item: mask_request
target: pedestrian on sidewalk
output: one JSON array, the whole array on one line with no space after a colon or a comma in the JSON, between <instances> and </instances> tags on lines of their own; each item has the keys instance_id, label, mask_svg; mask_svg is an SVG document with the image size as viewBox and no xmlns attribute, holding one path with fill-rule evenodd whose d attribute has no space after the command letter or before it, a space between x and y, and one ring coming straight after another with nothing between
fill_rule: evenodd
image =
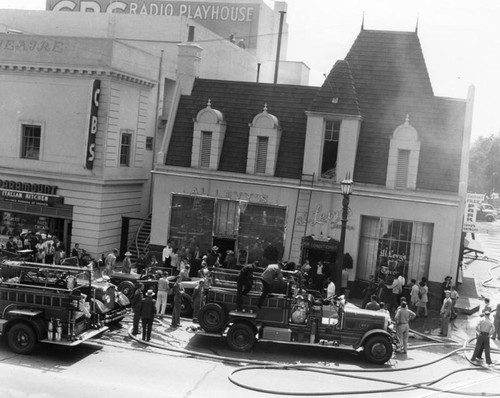
<instances>
[{"instance_id":1,"label":"pedestrian on sidewalk","mask_svg":"<svg viewBox=\"0 0 500 398\"><path fill-rule=\"evenodd\" d=\"M401 301L401 305L397 310L395 315L396 329L397 334L403 346L400 353L406 353L407 349L409 333L409 322L416 317L415 313L407 308L407 304L406 301Z\"/></svg>"},{"instance_id":2,"label":"pedestrian on sidewalk","mask_svg":"<svg viewBox=\"0 0 500 398\"><path fill-rule=\"evenodd\" d=\"M139 283L136 288L133 296L131 300L131 307L133 311L133 324L132 335L137 335L139 331L139 323L141 316L141 306L143 298L143 294L144 286L142 283Z\"/></svg>"},{"instance_id":3,"label":"pedestrian on sidewalk","mask_svg":"<svg viewBox=\"0 0 500 398\"><path fill-rule=\"evenodd\" d=\"M444 298L440 312L441 320L441 325L440 336L446 337L448 335L449 327L449 322L451 315L452 300L450 299L451 291L447 290L443 293L445 293L445 298Z\"/></svg>"},{"instance_id":4,"label":"pedestrian on sidewalk","mask_svg":"<svg viewBox=\"0 0 500 398\"><path fill-rule=\"evenodd\" d=\"M410 295L410 300L412 308L416 313L417 311L417 306L419 299L419 286L416 281L416 279L411 279L410 284L411 288Z\"/></svg>"},{"instance_id":5,"label":"pedestrian on sidewalk","mask_svg":"<svg viewBox=\"0 0 500 398\"><path fill-rule=\"evenodd\" d=\"M177 275L173 288L173 294L174 296L173 301L173 305L171 325L172 329L181 326L180 321L180 316L182 303L182 299L184 290L181 284L181 277Z\"/></svg>"},{"instance_id":6,"label":"pedestrian on sidewalk","mask_svg":"<svg viewBox=\"0 0 500 398\"><path fill-rule=\"evenodd\" d=\"M451 285L450 288L451 294L450 292L450 297L452 301L451 314L451 318L449 319L453 320L457 317L456 306L459 296L459 295L454 285Z\"/></svg>"},{"instance_id":7,"label":"pedestrian on sidewalk","mask_svg":"<svg viewBox=\"0 0 500 398\"><path fill-rule=\"evenodd\" d=\"M490 299L488 298L484 298L484 306L481 311L482 315L483 314L487 311L489 311L491 313L493 310L490 303Z\"/></svg>"},{"instance_id":8,"label":"pedestrian on sidewalk","mask_svg":"<svg viewBox=\"0 0 500 398\"><path fill-rule=\"evenodd\" d=\"M474 352L471 358L471 362L476 362L477 358L481 358L484 349L486 361L488 365L492 365L492 362L490 354L490 344L489 339L493 334L495 330L494 326L490 319L490 311L486 310L484 313L483 319L480 321L476 327L477 338L475 347Z\"/></svg>"},{"instance_id":9,"label":"pedestrian on sidewalk","mask_svg":"<svg viewBox=\"0 0 500 398\"><path fill-rule=\"evenodd\" d=\"M149 289L146 294L146 297L142 300L141 307L142 332L142 341L150 341L154 317L156 312L155 301L153 298L154 294L153 290Z\"/></svg>"},{"instance_id":10,"label":"pedestrian on sidewalk","mask_svg":"<svg viewBox=\"0 0 500 398\"><path fill-rule=\"evenodd\" d=\"M156 306L156 314L160 317L164 316L167 308L168 300L169 283L168 276L168 271L164 270L161 276L158 280L157 293L158 293L157 297Z\"/></svg>"},{"instance_id":11,"label":"pedestrian on sidewalk","mask_svg":"<svg viewBox=\"0 0 500 398\"><path fill-rule=\"evenodd\" d=\"M441 301L442 303L445 298L445 291L450 290L450 288L452 284L452 277L447 275L441 285Z\"/></svg>"},{"instance_id":12,"label":"pedestrian on sidewalk","mask_svg":"<svg viewBox=\"0 0 500 398\"><path fill-rule=\"evenodd\" d=\"M500 303L498 303L496 308L494 317L494 321L493 324L495 329L493 334L492 337L494 339L500 339Z\"/></svg>"},{"instance_id":13,"label":"pedestrian on sidewalk","mask_svg":"<svg viewBox=\"0 0 500 398\"><path fill-rule=\"evenodd\" d=\"M418 317L423 309L424 314L424 318L428 316L427 302L428 304L428 293L427 280L426 278L422 278L421 282L419 282L419 299L417 303L417 312L416 314Z\"/></svg>"}]
</instances>

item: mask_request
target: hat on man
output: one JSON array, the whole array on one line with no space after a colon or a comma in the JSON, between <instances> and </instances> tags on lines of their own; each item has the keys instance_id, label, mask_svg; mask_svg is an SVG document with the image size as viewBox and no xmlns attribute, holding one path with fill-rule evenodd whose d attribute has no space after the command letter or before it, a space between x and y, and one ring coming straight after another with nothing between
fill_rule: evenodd
<instances>
[{"instance_id":1,"label":"hat on man","mask_svg":"<svg viewBox=\"0 0 500 398\"><path fill-rule=\"evenodd\" d=\"M485 316L486 315L490 315L490 311L489 310L485 310L487 311L484 311Z\"/></svg>"},{"instance_id":2,"label":"hat on man","mask_svg":"<svg viewBox=\"0 0 500 398\"><path fill-rule=\"evenodd\" d=\"M146 296L151 297L155 294L154 293L152 289L150 289L146 292Z\"/></svg>"},{"instance_id":3,"label":"hat on man","mask_svg":"<svg viewBox=\"0 0 500 398\"><path fill-rule=\"evenodd\" d=\"M129 251L128 251L123 255L128 256L132 256L132 253Z\"/></svg>"},{"instance_id":4,"label":"hat on man","mask_svg":"<svg viewBox=\"0 0 500 398\"><path fill-rule=\"evenodd\" d=\"M218 251L219 247L218 249L218 246L214 245L212 248L213 251Z\"/></svg>"},{"instance_id":5,"label":"hat on man","mask_svg":"<svg viewBox=\"0 0 500 398\"><path fill-rule=\"evenodd\" d=\"M209 256L205 255L201 258L205 260L209 258L207 257Z\"/></svg>"}]
</instances>

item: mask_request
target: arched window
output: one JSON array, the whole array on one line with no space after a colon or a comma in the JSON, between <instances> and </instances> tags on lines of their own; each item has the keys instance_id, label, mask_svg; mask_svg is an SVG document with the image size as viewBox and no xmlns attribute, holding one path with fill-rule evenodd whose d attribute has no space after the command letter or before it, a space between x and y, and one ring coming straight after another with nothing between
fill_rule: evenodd
<instances>
[{"instance_id":1,"label":"arched window","mask_svg":"<svg viewBox=\"0 0 500 398\"><path fill-rule=\"evenodd\" d=\"M208 100L207 107L201 110L194 121L193 141L191 161L191 167L196 168L202 168L214 170L218 169L219 162L226 131L226 125L222 112L212 108L210 100Z\"/></svg>"},{"instance_id":2,"label":"arched window","mask_svg":"<svg viewBox=\"0 0 500 398\"><path fill-rule=\"evenodd\" d=\"M281 129L279 125L279 121L277 117L267 112L267 104L265 104L263 112L255 116L250 126L249 143L247 162L247 174L259 174L272 176L274 175L281 137Z\"/></svg>"},{"instance_id":3,"label":"arched window","mask_svg":"<svg viewBox=\"0 0 500 398\"><path fill-rule=\"evenodd\" d=\"M416 186L420 148L420 143L416 129L409 124L409 115L407 115L404 123L396 128L391 139L388 160L386 184L387 188L394 189L408 189L415 190Z\"/></svg>"}]
</instances>

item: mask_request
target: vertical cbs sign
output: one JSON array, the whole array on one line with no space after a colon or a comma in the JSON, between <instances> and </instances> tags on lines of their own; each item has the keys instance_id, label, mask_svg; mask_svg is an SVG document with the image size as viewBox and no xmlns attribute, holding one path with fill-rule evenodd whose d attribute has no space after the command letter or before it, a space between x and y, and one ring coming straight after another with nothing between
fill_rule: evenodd
<instances>
[{"instance_id":1,"label":"vertical cbs sign","mask_svg":"<svg viewBox=\"0 0 500 398\"><path fill-rule=\"evenodd\" d=\"M100 80L94 80L92 86L92 90L90 112L90 118L88 128L87 146L85 158L85 168L90 170L93 168L93 164L95 156L95 145L97 129L98 113L100 92L100 88L101 84Z\"/></svg>"}]
</instances>

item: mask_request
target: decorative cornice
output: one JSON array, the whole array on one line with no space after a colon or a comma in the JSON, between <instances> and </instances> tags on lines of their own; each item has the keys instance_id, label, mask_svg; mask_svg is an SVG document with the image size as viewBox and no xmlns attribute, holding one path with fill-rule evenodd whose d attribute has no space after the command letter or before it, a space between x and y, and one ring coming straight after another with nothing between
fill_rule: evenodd
<instances>
[{"instance_id":1,"label":"decorative cornice","mask_svg":"<svg viewBox=\"0 0 500 398\"><path fill-rule=\"evenodd\" d=\"M153 87L158 83L153 81L145 79L115 70L101 69L95 69L83 67L48 66L13 64L0 64L0 71L25 72L52 73L56 73L68 75L104 76L114 78L114 79L126 81L150 87Z\"/></svg>"}]
</instances>

